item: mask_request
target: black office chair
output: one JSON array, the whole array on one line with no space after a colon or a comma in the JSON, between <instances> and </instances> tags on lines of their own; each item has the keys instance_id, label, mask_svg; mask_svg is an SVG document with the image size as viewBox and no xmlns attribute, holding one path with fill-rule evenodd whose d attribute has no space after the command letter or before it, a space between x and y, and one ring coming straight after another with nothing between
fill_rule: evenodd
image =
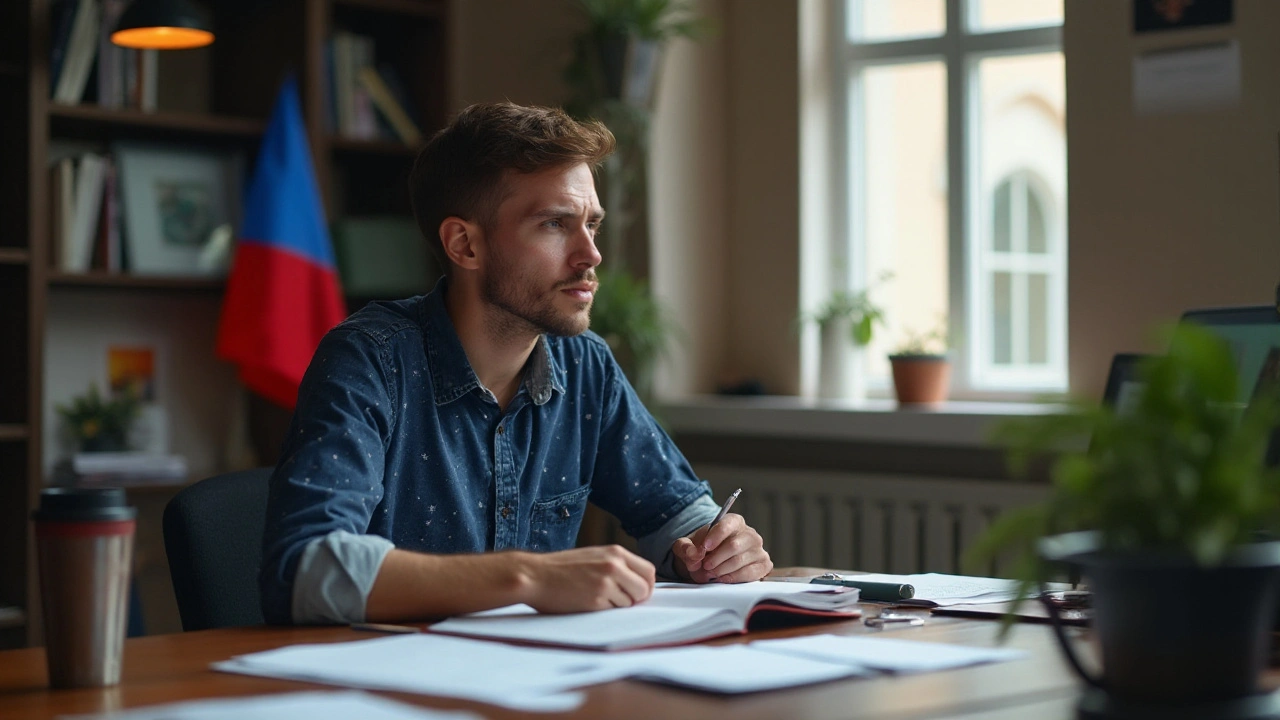
<instances>
[{"instance_id":1,"label":"black office chair","mask_svg":"<svg viewBox=\"0 0 1280 720\"><path fill-rule=\"evenodd\" d=\"M258 585L258 578L271 468L257 468L210 477L181 490L166 506L163 517L163 533L172 581L184 631L263 624Z\"/></svg>"}]
</instances>

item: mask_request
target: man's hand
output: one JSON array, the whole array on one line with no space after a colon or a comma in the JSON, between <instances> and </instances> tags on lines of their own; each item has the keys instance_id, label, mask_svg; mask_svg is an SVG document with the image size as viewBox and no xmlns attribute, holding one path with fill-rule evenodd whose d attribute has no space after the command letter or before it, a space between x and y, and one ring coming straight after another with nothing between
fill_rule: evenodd
<instances>
[{"instance_id":1,"label":"man's hand","mask_svg":"<svg viewBox=\"0 0 1280 720\"><path fill-rule=\"evenodd\" d=\"M524 602L541 612L552 613L580 612L630 606L648 599L654 587L656 571L653 564L617 545L586 547L551 553L526 555L529 586Z\"/></svg>"},{"instance_id":2,"label":"man's hand","mask_svg":"<svg viewBox=\"0 0 1280 720\"><path fill-rule=\"evenodd\" d=\"M758 532L746 524L742 515L728 513L709 534L707 525L678 540L672 545L674 571L682 578L698 583L717 581L724 583L738 583L760 580L774 568Z\"/></svg>"}]
</instances>

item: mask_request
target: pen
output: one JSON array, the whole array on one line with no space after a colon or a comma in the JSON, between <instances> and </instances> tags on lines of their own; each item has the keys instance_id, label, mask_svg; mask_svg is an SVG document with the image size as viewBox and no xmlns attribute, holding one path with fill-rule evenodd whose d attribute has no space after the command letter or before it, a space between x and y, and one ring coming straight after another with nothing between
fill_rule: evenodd
<instances>
[{"instance_id":1,"label":"pen","mask_svg":"<svg viewBox=\"0 0 1280 720\"><path fill-rule=\"evenodd\" d=\"M837 585L857 588L860 592L859 600L870 602L894 602L914 598L915 589L913 585L899 583L862 581L846 578L821 576L811 579L810 584L818 584Z\"/></svg>"},{"instance_id":2,"label":"pen","mask_svg":"<svg viewBox=\"0 0 1280 720\"><path fill-rule=\"evenodd\" d=\"M727 499L712 522L708 525L707 534L721 521L742 491L740 487L732 493Z\"/></svg>"}]
</instances>

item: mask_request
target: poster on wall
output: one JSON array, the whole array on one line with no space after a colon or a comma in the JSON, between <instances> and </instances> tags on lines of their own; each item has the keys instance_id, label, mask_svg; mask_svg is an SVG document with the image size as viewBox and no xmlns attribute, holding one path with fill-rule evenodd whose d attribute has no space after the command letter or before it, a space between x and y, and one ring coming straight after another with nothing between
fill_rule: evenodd
<instances>
[{"instance_id":1,"label":"poster on wall","mask_svg":"<svg viewBox=\"0 0 1280 720\"><path fill-rule=\"evenodd\" d=\"M1134 34L1171 30L1205 27L1230 24L1233 20L1233 0L1133 0Z\"/></svg>"}]
</instances>

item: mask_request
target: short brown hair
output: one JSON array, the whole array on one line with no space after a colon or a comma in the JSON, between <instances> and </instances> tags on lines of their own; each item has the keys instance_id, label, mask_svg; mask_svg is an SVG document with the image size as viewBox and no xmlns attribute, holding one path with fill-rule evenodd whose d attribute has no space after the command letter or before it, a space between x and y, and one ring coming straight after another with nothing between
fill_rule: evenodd
<instances>
[{"instance_id":1,"label":"short brown hair","mask_svg":"<svg viewBox=\"0 0 1280 720\"><path fill-rule=\"evenodd\" d=\"M449 125L435 134L417 155L408 181L414 216L431 252L446 275L452 268L439 237L440 224L451 215L475 222L487 229L492 226L504 195L503 178L507 171L526 173L585 163L595 170L615 149L615 137L600 121L577 121L558 108L523 106L508 102L474 104L461 111Z\"/></svg>"}]
</instances>

